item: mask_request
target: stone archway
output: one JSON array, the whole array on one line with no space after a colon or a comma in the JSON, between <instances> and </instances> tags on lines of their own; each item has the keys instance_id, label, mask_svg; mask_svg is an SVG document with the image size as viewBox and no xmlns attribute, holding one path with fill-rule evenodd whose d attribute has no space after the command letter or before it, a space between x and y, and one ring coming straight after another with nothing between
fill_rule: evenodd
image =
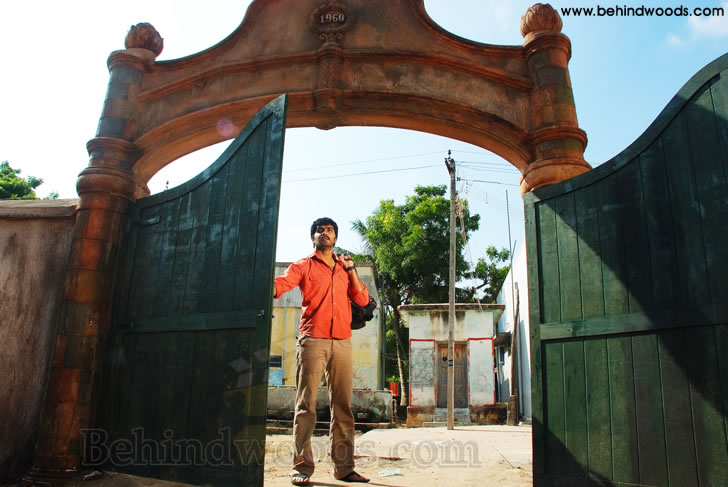
<instances>
[{"instance_id":1,"label":"stone archway","mask_svg":"<svg viewBox=\"0 0 728 487\"><path fill-rule=\"evenodd\" d=\"M107 148L107 137L131 143L115 149L142 186L155 172L184 154L230 138L265 104L282 93L289 94L288 126L330 129L337 126L364 125L411 129L459 139L491 150L516 166L523 173L523 193L576 175L590 169L582 158L587 136L578 126L568 72L571 49L569 39L561 33L561 18L550 6L536 5L523 16L521 31L525 38L523 46L496 46L477 43L452 35L430 20L422 2L375 2L353 1L321 4L320 0L300 1L254 1L239 28L219 44L197 54L173 61L153 61L162 49L162 39L150 24L134 25L126 40L127 49L110 54L111 82L93 148Z\"/></svg>"},{"instance_id":2,"label":"stone archway","mask_svg":"<svg viewBox=\"0 0 728 487\"><path fill-rule=\"evenodd\" d=\"M576 176L591 169L583 158L587 135L578 126L568 71L571 49L558 13L548 5L537 4L526 12L521 23L523 46L495 46L472 42L449 33L429 19L423 1L359 0L255 0L238 29L220 43L200 53L179 60L155 62L163 47L162 38L150 24L139 24L130 30L123 50L112 52L108 61L110 80L96 136L88 144L90 162L77 181L80 200L66 282L66 297L49 384L47 402L30 481L76 473L81 461L80 431L89 424L95 378L109 324L111 290L123 223L129 203L149 193L146 183L157 171L184 154L233 137L259 109L281 94L288 93L288 127L314 126L324 129L347 125L368 125L412 129L466 141L495 152L522 171L522 193Z\"/></svg>"}]
</instances>

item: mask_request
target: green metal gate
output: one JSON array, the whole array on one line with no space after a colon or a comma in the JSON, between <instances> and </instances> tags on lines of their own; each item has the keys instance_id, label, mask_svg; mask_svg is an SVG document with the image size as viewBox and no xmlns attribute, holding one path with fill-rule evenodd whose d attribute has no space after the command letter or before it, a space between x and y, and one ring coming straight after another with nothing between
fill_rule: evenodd
<instances>
[{"instance_id":1,"label":"green metal gate","mask_svg":"<svg viewBox=\"0 0 728 487\"><path fill-rule=\"evenodd\" d=\"M532 369L534 485L575 485L728 486L728 216L728 54L696 73L637 142L610 161L588 173L526 196L530 317L532 336Z\"/></svg>"},{"instance_id":2,"label":"green metal gate","mask_svg":"<svg viewBox=\"0 0 728 487\"><path fill-rule=\"evenodd\" d=\"M101 398L97 405L97 428L84 433L86 465L95 464L140 475L206 485L262 485L273 277L285 123L286 97L282 96L261 110L215 163L185 185L135 202L130 213L115 294L114 312L106 359L101 376Z\"/></svg>"}]
</instances>

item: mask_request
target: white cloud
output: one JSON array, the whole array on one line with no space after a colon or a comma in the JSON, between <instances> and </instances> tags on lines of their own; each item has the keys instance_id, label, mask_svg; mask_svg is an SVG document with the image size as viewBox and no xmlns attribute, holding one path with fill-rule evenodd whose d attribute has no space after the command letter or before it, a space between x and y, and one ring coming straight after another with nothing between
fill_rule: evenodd
<instances>
[{"instance_id":1,"label":"white cloud","mask_svg":"<svg viewBox=\"0 0 728 487\"><path fill-rule=\"evenodd\" d=\"M669 32L667 36L667 43L672 46L679 47L684 45L684 43L683 39L676 35L670 32Z\"/></svg>"},{"instance_id":2,"label":"white cloud","mask_svg":"<svg viewBox=\"0 0 728 487\"><path fill-rule=\"evenodd\" d=\"M716 38L728 37L728 0L722 0L720 7L723 9L724 15L699 16L693 15L687 20L694 37L699 38L703 37Z\"/></svg>"}]
</instances>

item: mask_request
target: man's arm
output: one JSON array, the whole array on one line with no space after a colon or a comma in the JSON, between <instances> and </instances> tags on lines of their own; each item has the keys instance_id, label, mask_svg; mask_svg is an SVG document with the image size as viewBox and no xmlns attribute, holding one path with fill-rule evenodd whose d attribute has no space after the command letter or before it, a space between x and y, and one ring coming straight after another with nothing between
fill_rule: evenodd
<instances>
[{"instance_id":1,"label":"man's arm","mask_svg":"<svg viewBox=\"0 0 728 487\"><path fill-rule=\"evenodd\" d=\"M273 297L278 298L286 292L299 284L302 273L299 263L292 263L282 274L274 279L273 290Z\"/></svg>"},{"instance_id":2,"label":"man's arm","mask_svg":"<svg viewBox=\"0 0 728 487\"><path fill-rule=\"evenodd\" d=\"M354 261L352 260L351 256L345 255L341 257L342 264L349 277L349 297L357 304L361 306L366 306L369 301L369 297L367 287L361 280L356 270Z\"/></svg>"}]
</instances>

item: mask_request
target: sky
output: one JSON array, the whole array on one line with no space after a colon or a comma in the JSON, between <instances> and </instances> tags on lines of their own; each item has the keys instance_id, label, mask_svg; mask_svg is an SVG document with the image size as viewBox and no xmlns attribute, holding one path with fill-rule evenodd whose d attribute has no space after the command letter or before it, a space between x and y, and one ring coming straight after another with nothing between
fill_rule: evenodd
<instances>
[{"instance_id":1,"label":"sky","mask_svg":"<svg viewBox=\"0 0 728 487\"><path fill-rule=\"evenodd\" d=\"M150 21L164 38L164 50L158 60L174 59L198 52L219 42L240 25L249 0L127 0L123 2L72 0L65 2L42 0L33 2L2 2L0 13L0 159L22 170L21 176L37 176L46 182L36 190L41 197L55 191L63 198L76 198L75 183L79 172L89 163L86 142L94 136L108 81L107 56L121 48L130 25ZM315 217L329 216L340 224L339 245L355 251L362 247L358 237L350 228L352 220L369 217L383 198L402 203L416 185L449 184L448 174L443 162L449 149L458 166L458 196L467 200L471 211L481 215L481 228L470 237L465 257L474 264L490 245L509 247L507 201L510 208L511 244L519 247L524 238L523 208L518 186L521 175L504 160L482 148L430 134L394 129L368 127L342 127L327 131L311 128L287 129L276 258L280 262L293 261L311 252L308 228ZM593 166L599 166L626 148L646 130L679 89L701 68L728 50L728 0L681 1L687 9L722 7L727 16L651 17L567 16L561 9L569 7L676 7L676 1L557 0L550 3L562 14L563 31L572 41L572 56L569 67L579 123L590 139L584 157ZM450 32L478 42L503 45L521 45L520 18L535 1L461 0L425 0L426 10L437 23ZM229 141L197 151L168 165L149 182L153 194L183 183L214 162Z\"/></svg>"}]
</instances>

